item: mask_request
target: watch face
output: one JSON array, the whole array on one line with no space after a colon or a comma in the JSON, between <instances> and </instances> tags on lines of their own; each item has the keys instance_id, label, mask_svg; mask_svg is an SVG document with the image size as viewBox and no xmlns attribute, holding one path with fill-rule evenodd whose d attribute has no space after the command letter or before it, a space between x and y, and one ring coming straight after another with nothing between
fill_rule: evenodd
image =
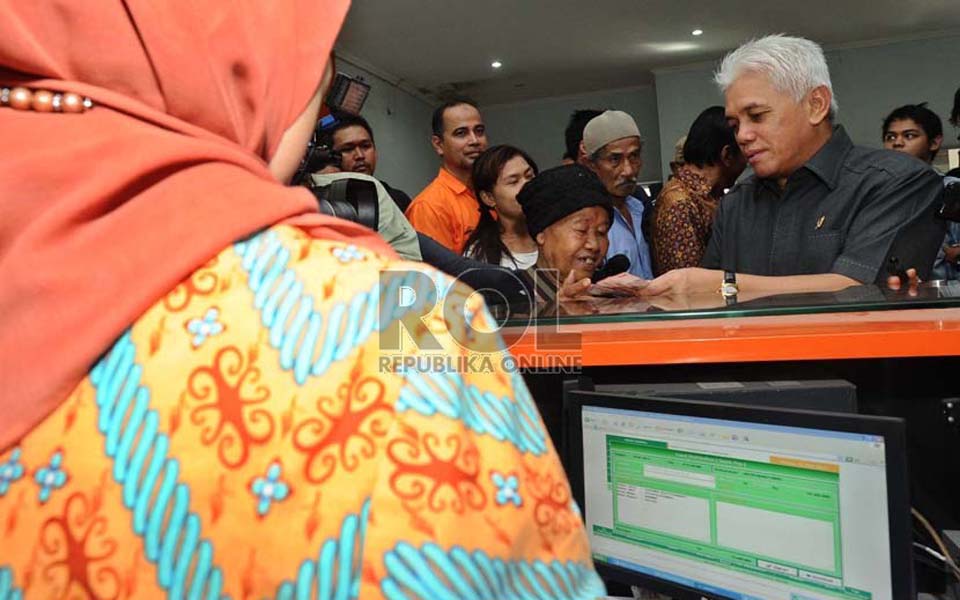
<instances>
[{"instance_id":1,"label":"watch face","mask_svg":"<svg viewBox=\"0 0 960 600\"><path fill-rule=\"evenodd\" d=\"M720 292L722 296L727 297L736 296L738 292L738 288L736 283L725 282L721 285Z\"/></svg>"}]
</instances>

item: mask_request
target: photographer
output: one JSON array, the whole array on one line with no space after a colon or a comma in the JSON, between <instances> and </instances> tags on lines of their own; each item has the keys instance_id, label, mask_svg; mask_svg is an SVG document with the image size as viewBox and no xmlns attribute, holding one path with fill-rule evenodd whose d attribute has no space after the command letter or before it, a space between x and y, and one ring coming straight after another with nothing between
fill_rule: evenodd
<instances>
[{"instance_id":1,"label":"photographer","mask_svg":"<svg viewBox=\"0 0 960 600\"><path fill-rule=\"evenodd\" d=\"M422 261L418 239L416 233L382 183L369 175L355 172L342 172L342 156L331 148L328 130L336 126L335 117L327 116L318 121L308 145L307 150L292 181L292 185L302 185L308 188L317 199L322 213L359 223L377 232L403 259Z\"/></svg>"},{"instance_id":2,"label":"photographer","mask_svg":"<svg viewBox=\"0 0 960 600\"><path fill-rule=\"evenodd\" d=\"M345 172L361 173L370 176L374 176L378 157L373 132L368 122L361 116L338 111L334 116L336 122L322 131L321 142L340 155L341 159L339 169ZM380 182L401 211L405 211L411 202L411 198L403 191L392 187L384 181Z\"/></svg>"}]
</instances>

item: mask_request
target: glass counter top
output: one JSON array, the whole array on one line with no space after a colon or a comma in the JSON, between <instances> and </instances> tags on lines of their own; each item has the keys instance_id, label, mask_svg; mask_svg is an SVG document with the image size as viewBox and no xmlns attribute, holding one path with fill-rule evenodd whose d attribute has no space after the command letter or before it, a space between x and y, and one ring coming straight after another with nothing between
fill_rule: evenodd
<instances>
[{"instance_id":1,"label":"glass counter top","mask_svg":"<svg viewBox=\"0 0 960 600\"><path fill-rule=\"evenodd\" d=\"M542 321L567 324L590 323L612 323L680 319L692 319L878 311L960 307L960 281L930 281L912 290L892 290L874 285L853 286L836 292L822 292L775 294L767 293L742 294L728 302L717 293L655 297L593 297L562 302L557 306L542 306L533 316L529 305L494 306L490 309L497 321L506 327L524 326Z\"/></svg>"}]
</instances>

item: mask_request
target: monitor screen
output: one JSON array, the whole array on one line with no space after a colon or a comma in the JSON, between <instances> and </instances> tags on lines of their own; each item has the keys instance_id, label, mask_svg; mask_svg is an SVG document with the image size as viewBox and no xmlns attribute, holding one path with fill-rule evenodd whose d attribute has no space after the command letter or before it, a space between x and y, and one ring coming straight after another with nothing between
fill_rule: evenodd
<instances>
[{"instance_id":1,"label":"monitor screen","mask_svg":"<svg viewBox=\"0 0 960 600\"><path fill-rule=\"evenodd\" d=\"M643 578L626 583L661 582L712 597L766 600L889 600L906 597L897 590L910 582L909 517L904 463L890 469L891 442L898 456L903 456L902 422L866 417L831 415L817 422L817 413L737 407L698 410L698 406L718 406L711 403L647 401L643 410L591 404L586 399L580 410L584 515L595 561ZM907 566L897 565L893 556L902 556L905 536ZM897 529L896 552L891 553L891 527ZM791 414L802 415L803 426L791 425ZM827 427L836 421L856 424L852 427ZM896 502L897 520L891 520L891 502ZM672 414L648 409L669 406Z\"/></svg>"},{"instance_id":2,"label":"monitor screen","mask_svg":"<svg viewBox=\"0 0 960 600\"><path fill-rule=\"evenodd\" d=\"M336 111L343 111L355 115L359 115L370 90L370 85L358 78L341 73L337 73L335 78L330 87L326 100L327 106Z\"/></svg>"}]
</instances>

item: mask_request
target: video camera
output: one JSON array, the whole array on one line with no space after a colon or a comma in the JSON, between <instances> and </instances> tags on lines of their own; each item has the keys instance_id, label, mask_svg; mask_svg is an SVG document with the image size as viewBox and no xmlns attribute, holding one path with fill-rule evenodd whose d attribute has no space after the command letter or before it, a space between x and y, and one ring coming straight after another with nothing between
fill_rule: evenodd
<instances>
[{"instance_id":1,"label":"video camera","mask_svg":"<svg viewBox=\"0 0 960 600\"><path fill-rule=\"evenodd\" d=\"M319 185L308 177L303 185L313 193L317 201L321 213L354 222L377 231L379 222L379 203L378 192L375 182L360 178L342 178L325 185Z\"/></svg>"},{"instance_id":2,"label":"video camera","mask_svg":"<svg viewBox=\"0 0 960 600\"><path fill-rule=\"evenodd\" d=\"M308 143L306 152L291 183L293 185L304 185L311 174L319 172L329 166L334 166L339 170L342 165L342 155L333 149L325 139L323 132L335 126L338 121L332 113L319 120Z\"/></svg>"}]
</instances>

